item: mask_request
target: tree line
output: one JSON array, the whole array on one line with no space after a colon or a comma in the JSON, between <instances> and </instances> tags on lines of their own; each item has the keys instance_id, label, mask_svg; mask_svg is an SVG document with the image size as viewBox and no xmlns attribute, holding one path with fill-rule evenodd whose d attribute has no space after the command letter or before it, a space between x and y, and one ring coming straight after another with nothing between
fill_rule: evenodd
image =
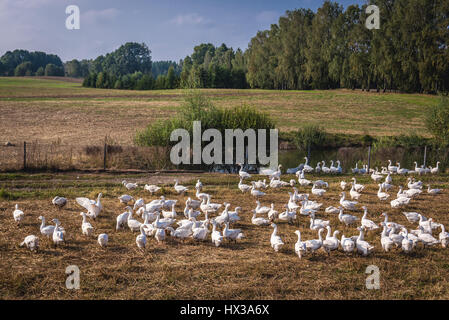
<instances>
[{"instance_id":1,"label":"tree line","mask_svg":"<svg viewBox=\"0 0 449 320\"><path fill-rule=\"evenodd\" d=\"M57 56L38 52L30 53L24 50L8 52L0 58L0 75L48 75L56 73L68 76L85 78L84 85L91 87L126 89L221 88L252 88L293 90L346 88L367 90L436 93L449 91L449 0L372 0L369 4L376 4L380 10L380 29L369 30L365 25L368 16L365 11L367 6L350 5L345 9L336 2L327 1L315 12L309 9L298 9L286 12L269 30L260 31L250 40L247 51L235 50L223 44L217 47L210 43L194 46L192 54L179 62L167 61L152 62L150 49L144 44L127 43L113 52L92 60L73 60L63 64Z\"/></svg>"}]
</instances>

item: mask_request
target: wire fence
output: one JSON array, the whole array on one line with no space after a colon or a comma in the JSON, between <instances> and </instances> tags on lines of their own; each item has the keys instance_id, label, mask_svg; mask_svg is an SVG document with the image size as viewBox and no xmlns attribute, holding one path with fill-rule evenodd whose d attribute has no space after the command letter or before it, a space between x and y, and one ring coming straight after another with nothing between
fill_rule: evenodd
<instances>
[{"instance_id":1,"label":"wire fence","mask_svg":"<svg viewBox=\"0 0 449 320\"><path fill-rule=\"evenodd\" d=\"M127 170L134 169L143 170L172 169L174 168L169 159L169 149L162 147L145 147L110 145L106 144L102 145L67 145L56 143L25 142L18 144L0 147L0 171L4 172L22 170Z\"/></svg>"}]
</instances>

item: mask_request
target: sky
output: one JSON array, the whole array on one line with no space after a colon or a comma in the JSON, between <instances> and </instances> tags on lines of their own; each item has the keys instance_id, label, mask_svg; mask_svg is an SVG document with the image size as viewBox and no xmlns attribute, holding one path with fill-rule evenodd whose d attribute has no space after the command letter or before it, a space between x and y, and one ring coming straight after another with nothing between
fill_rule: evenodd
<instances>
[{"instance_id":1,"label":"sky","mask_svg":"<svg viewBox=\"0 0 449 320\"><path fill-rule=\"evenodd\" d=\"M22 49L33 51L41 51L56 54L64 61L75 59L93 59L100 55L113 51L126 42L145 42L152 52L152 61L165 60L178 61L188 55L192 54L194 46L203 43L212 43L217 46L224 43L228 46L245 50L251 38L260 30L266 30L288 10L303 8L315 10L322 5L323 0L126 0L0 0L0 56L9 50ZM66 8L70 5L77 5L80 10L80 30L70 30L66 29ZM365 0L340 0L336 2L346 7L352 4L364 4Z\"/></svg>"}]
</instances>

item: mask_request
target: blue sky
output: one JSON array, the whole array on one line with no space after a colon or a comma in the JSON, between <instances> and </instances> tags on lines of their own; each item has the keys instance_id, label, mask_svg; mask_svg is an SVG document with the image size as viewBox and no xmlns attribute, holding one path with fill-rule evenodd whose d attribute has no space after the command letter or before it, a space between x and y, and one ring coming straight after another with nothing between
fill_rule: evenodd
<instances>
[{"instance_id":1,"label":"blue sky","mask_svg":"<svg viewBox=\"0 0 449 320\"><path fill-rule=\"evenodd\" d=\"M94 0L0 0L0 55L9 50L22 49L43 51L59 55L63 61L86 58L93 58L114 50L127 41L144 42L151 48L153 60L178 60L191 54L194 46L207 41L219 46L222 42L234 48L246 49L251 38L260 30L266 29L288 10L299 8L310 8L315 11L324 2L320 0L166 0ZM80 30L66 30L65 25L66 15L65 8L69 5L77 5L80 9ZM351 4L364 4L365 0L341 0L337 2L346 7Z\"/></svg>"}]
</instances>

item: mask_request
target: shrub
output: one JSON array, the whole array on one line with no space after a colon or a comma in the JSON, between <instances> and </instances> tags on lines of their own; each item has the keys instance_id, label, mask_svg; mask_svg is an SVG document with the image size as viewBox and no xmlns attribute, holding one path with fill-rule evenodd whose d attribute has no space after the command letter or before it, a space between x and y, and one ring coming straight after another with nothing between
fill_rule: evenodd
<instances>
[{"instance_id":1,"label":"shrub","mask_svg":"<svg viewBox=\"0 0 449 320\"><path fill-rule=\"evenodd\" d=\"M326 137L326 132L321 126L313 124L308 124L297 131L295 139L295 143L298 149L302 150L306 150L310 144L311 147L316 146L321 146L324 144Z\"/></svg>"},{"instance_id":2,"label":"shrub","mask_svg":"<svg viewBox=\"0 0 449 320\"><path fill-rule=\"evenodd\" d=\"M442 96L439 103L433 107L432 107L427 116L426 121L426 126L429 131L434 137L437 142L442 145L447 145L449 142L449 97Z\"/></svg>"}]
</instances>

